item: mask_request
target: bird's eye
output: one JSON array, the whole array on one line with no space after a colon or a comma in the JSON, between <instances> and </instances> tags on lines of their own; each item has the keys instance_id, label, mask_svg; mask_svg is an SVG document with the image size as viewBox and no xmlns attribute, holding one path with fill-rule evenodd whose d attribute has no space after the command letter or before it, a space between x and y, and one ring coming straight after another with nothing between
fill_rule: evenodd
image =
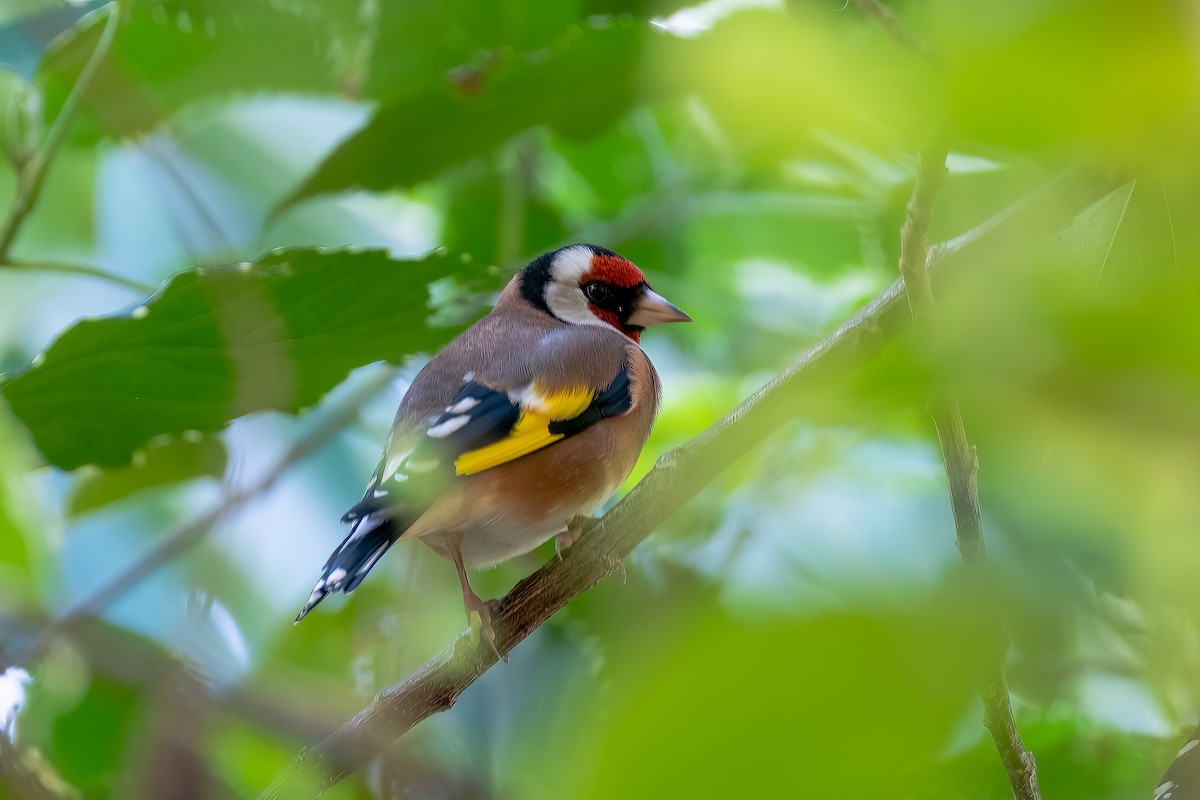
<instances>
[{"instance_id":1,"label":"bird's eye","mask_svg":"<svg viewBox=\"0 0 1200 800\"><path fill-rule=\"evenodd\" d=\"M604 305L612 300L612 293L609 287L605 284L601 282L592 282L587 284L583 287L585 295L590 302L596 305Z\"/></svg>"}]
</instances>

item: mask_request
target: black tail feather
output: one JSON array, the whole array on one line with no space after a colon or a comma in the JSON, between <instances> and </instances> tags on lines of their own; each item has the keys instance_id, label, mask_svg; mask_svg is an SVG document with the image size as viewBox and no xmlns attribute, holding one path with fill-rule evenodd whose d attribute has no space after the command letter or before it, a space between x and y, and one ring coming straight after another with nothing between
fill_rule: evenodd
<instances>
[{"instance_id":1,"label":"black tail feather","mask_svg":"<svg viewBox=\"0 0 1200 800\"><path fill-rule=\"evenodd\" d=\"M296 620L300 621L328 595L340 591L348 593L354 590L405 529L382 515L372 515L357 520L349 534L332 554L326 563L321 576Z\"/></svg>"}]
</instances>

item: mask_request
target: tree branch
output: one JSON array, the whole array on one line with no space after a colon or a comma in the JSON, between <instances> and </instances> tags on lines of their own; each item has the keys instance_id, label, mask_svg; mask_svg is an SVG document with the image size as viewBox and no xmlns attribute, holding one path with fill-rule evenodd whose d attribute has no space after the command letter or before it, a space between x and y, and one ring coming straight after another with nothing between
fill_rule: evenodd
<instances>
[{"instance_id":1,"label":"tree branch","mask_svg":"<svg viewBox=\"0 0 1200 800\"><path fill-rule=\"evenodd\" d=\"M732 463L792 418L814 386L843 376L875 357L912 322L901 279L897 281L837 330L807 351L792 366L696 438L661 458L652 471L574 546L520 582L498 604L492 616L498 652L504 655L575 597L615 572L626 555L661 523ZM323 790L365 765L391 743L425 718L452 707L465 689L498 660L491 648L465 634L404 680L380 692L365 709L316 746L299 754L293 764L260 796L260 800L281 800L318 785ZM963 238L961 244L937 249L938 269L969 261L993 242L1007 242L1019 231L1022 241L1037 241L1061 230L1081 211L1110 189L1112 181L1071 173L1006 212L1002 223L988 225L984 234Z\"/></svg>"},{"instance_id":2,"label":"tree branch","mask_svg":"<svg viewBox=\"0 0 1200 800\"><path fill-rule=\"evenodd\" d=\"M902 228L899 266L917 334L932 344L937 332L935 305L928 270L931 256L927 233L937 198L945 178L947 149L945 141L939 138L921 153L916 181ZM968 565L980 564L986 557L977 484L978 461L974 447L969 444L958 403L941 388L934 391L930 406L947 475L958 548L962 559ZM1005 645L998 655L994 670L980 694L984 707L984 724L993 739L1017 800L1037 800L1039 796L1035 759L1022 742L1013 715L1005 674L1004 662L1007 650Z\"/></svg>"},{"instance_id":3,"label":"tree branch","mask_svg":"<svg viewBox=\"0 0 1200 800\"><path fill-rule=\"evenodd\" d=\"M899 44L912 50L923 58L933 61L934 57L933 51L920 39L909 31L898 16L891 8L877 0L856 0L856 4L861 11L877 20L887 33Z\"/></svg>"},{"instance_id":4,"label":"tree branch","mask_svg":"<svg viewBox=\"0 0 1200 800\"><path fill-rule=\"evenodd\" d=\"M41 146L31 157L19 174L17 193L0 233L0 264L8 261L11 248L22 223L35 206L40 196L48 169L65 138L83 96L111 47L120 19L119 4L114 0L107 7L108 18L96 46L59 111Z\"/></svg>"},{"instance_id":5,"label":"tree branch","mask_svg":"<svg viewBox=\"0 0 1200 800\"><path fill-rule=\"evenodd\" d=\"M120 286L142 295L148 296L153 294L156 290L155 286L108 272L92 265L41 261L32 262L9 259L0 262L0 267L4 267L31 272L47 272L90 277Z\"/></svg>"},{"instance_id":6,"label":"tree branch","mask_svg":"<svg viewBox=\"0 0 1200 800\"><path fill-rule=\"evenodd\" d=\"M101 621L93 620L78 629L72 637L72 646L82 653L91 671L126 686L141 688L163 684L165 677L185 692L205 716L225 715L266 732L286 742L304 743L319 737L329 730L332 722L327 712L293 687L277 685L257 688L243 685L219 686L185 659L162 650L156 644ZM387 754L386 765L395 773L402 775L411 793L383 793L382 797L441 796L465 800L492 796L468 776L444 771L417 750L394 748ZM233 798L234 794L226 792L214 796ZM0 750L6 740L0 733ZM169 797L159 793L145 796ZM429 790L452 789L440 793ZM0 759L0 775L4 764Z\"/></svg>"}]
</instances>

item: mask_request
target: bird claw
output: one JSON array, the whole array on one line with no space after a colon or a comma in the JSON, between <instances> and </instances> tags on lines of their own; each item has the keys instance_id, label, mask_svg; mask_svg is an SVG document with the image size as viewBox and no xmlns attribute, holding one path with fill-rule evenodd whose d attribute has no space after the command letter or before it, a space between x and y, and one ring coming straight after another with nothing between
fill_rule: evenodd
<instances>
[{"instance_id":1,"label":"bird claw","mask_svg":"<svg viewBox=\"0 0 1200 800\"><path fill-rule=\"evenodd\" d=\"M578 540L596 524L597 519L583 515L577 515L568 522L566 530L555 537L555 549L557 557L561 562L563 551L575 544Z\"/></svg>"},{"instance_id":2,"label":"bird claw","mask_svg":"<svg viewBox=\"0 0 1200 800\"><path fill-rule=\"evenodd\" d=\"M605 560L610 568L617 570L620 572L622 579L622 585L627 585L627 574L623 559L617 558L610 555L606 555Z\"/></svg>"},{"instance_id":3,"label":"bird claw","mask_svg":"<svg viewBox=\"0 0 1200 800\"><path fill-rule=\"evenodd\" d=\"M495 642L496 635L490 615L496 606L496 601L487 601L479 600L478 603L470 603L467 608L467 616L469 625L471 629L471 640L474 647L478 647L480 640L485 641L500 661L508 663L508 657L500 652Z\"/></svg>"}]
</instances>

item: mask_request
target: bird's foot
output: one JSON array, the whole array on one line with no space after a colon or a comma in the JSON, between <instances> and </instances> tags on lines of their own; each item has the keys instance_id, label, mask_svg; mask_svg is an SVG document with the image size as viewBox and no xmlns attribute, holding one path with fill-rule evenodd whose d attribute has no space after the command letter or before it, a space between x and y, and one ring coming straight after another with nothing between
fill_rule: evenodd
<instances>
[{"instance_id":1,"label":"bird's foot","mask_svg":"<svg viewBox=\"0 0 1200 800\"><path fill-rule=\"evenodd\" d=\"M627 584L627 574L624 560L607 554L604 558L609 567L620 572L622 579L622 585Z\"/></svg>"},{"instance_id":2,"label":"bird's foot","mask_svg":"<svg viewBox=\"0 0 1200 800\"><path fill-rule=\"evenodd\" d=\"M562 552L576 543L584 534L592 529L597 522L597 518L581 515L577 515L568 522L566 531L557 535L555 539L555 550L559 560L562 561Z\"/></svg>"},{"instance_id":3,"label":"bird's foot","mask_svg":"<svg viewBox=\"0 0 1200 800\"><path fill-rule=\"evenodd\" d=\"M472 633L471 637L474 645L477 646L480 639L484 640L499 659L507 663L507 656L500 652L495 642L496 636L491 617L498 604L495 600L484 601L476 595L465 599L465 604L468 622Z\"/></svg>"}]
</instances>

